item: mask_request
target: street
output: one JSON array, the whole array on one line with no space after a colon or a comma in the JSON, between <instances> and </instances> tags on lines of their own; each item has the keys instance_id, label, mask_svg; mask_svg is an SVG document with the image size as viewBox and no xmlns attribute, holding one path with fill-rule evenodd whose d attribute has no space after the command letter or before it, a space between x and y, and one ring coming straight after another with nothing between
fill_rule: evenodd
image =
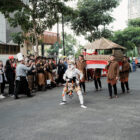
<instances>
[{"instance_id":1,"label":"street","mask_svg":"<svg viewBox=\"0 0 140 140\"><path fill-rule=\"evenodd\" d=\"M120 83L118 83L118 87L119 99L109 99L106 78L102 78L103 87L102 91L95 92L93 81L86 83L87 95L84 95L85 104L89 108L85 109L80 108L79 101L76 94L73 99L68 99L68 105L60 106L62 87L58 87L53 89L42 92L37 92L33 98L27 98L23 96L21 99L17 100L10 98L4 100L0 100L0 140L139 140L140 138L140 86L139 82L140 78L140 68L134 73L130 73L130 88L131 92L128 94L121 94Z\"/></svg>"}]
</instances>

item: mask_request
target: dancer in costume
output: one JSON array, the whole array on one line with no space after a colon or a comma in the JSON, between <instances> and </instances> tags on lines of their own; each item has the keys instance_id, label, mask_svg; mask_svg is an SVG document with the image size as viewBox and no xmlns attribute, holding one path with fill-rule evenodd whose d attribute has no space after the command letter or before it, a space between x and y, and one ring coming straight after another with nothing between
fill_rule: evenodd
<instances>
[{"instance_id":1,"label":"dancer in costume","mask_svg":"<svg viewBox=\"0 0 140 140\"><path fill-rule=\"evenodd\" d=\"M62 105L66 104L66 95L67 95L71 98L75 95L73 94L74 92L75 91L79 97L81 108L88 108L84 105L84 101L81 89L79 83L79 81L83 78L83 74L77 69L76 68L74 62L70 61L68 65L68 68L65 73L63 77L63 78L66 82L66 84L63 90L62 97L62 102L59 104Z\"/></svg>"}]
</instances>

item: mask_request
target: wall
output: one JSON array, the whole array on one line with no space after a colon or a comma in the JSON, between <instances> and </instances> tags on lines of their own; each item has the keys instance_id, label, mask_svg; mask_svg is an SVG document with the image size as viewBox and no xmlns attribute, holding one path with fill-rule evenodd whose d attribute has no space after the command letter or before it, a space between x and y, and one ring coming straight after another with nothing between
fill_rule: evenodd
<instances>
[{"instance_id":1,"label":"wall","mask_svg":"<svg viewBox=\"0 0 140 140\"><path fill-rule=\"evenodd\" d=\"M140 16L140 0L128 0L128 19L132 19L139 18Z\"/></svg>"}]
</instances>

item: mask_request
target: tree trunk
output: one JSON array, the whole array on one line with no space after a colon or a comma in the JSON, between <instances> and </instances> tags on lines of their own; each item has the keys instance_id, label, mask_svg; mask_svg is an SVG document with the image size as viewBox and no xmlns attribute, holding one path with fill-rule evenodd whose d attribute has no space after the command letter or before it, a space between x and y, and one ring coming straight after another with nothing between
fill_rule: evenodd
<instances>
[{"instance_id":1,"label":"tree trunk","mask_svg":"<svg viewBox=\"0 0 140 140\"><path fill-rule=\"evenodd\" d=\"M39 43L38 40L38 36L36 32L36 23L34 19L33 29L34 27L34 34L35 42L36 50L35 55L38 56L39 55L38 51L39 51L38 47Z\"/></svg>"}]
</instances>

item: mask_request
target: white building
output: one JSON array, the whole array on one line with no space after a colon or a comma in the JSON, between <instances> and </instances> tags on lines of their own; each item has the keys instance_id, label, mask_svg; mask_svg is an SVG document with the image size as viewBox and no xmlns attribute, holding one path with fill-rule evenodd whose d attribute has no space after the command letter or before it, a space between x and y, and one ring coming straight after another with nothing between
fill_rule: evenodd
<instances>
[{"instance_id":1,"label":"white building","mask_svg":"<svg viewBox=\"0 0 140 140\"><path fill-rule=\"evenodd\" d=\"M20 48L17 44L13 43L11 35L12 33L19 32L20 30L20 28L14 28L10 27L10 25L7 20L8 19L5 19L4 15L0 13L0 60L6 61L5 60L10 56L8 55L12 55L15 56L19 51L20 53Z\"/></svg>"},{"instance_id":2,"label":"white building","mask_svg":"<svg viewBox=\"0 0 140 140\"><path fill-rule=\"evenodd\" d=\"M140 16L140 0L128 0L128 19L132 19L139 18Z\"/></svg>"}]
</instances>

